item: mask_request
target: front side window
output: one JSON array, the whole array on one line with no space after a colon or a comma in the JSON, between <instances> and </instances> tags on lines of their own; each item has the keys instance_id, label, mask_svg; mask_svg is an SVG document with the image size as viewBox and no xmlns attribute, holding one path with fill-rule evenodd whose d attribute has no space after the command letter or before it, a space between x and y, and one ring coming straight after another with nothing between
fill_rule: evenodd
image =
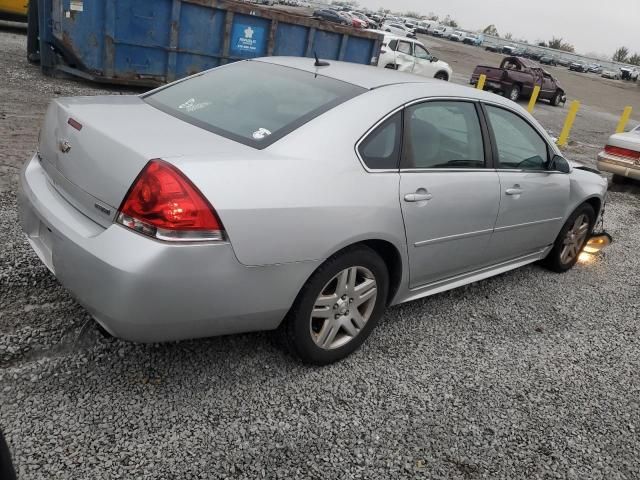
<instances>
[{"instance_id":1,"label":"front side window","mask_svg":"<svg viewBox=\"0 0 640 480\"><path fill-rule=\"evenodd\" d=\"M485 164L484 147L480 124L475 105L470 102L446 101L434 101L410 106L406 111L405 123L407 130L404 167L409 168L428 168L432 169L445 168L483 168Z\"/></svg>"},{"instance_id":2,"label":"front side window","mask_svg":"<svg viewBox=\"0 0 640 480\"><path fill-rule=\"evenodd\" d=\"M398 49L399 52L409 55L412 55L412 47L410 43L408 42L401 41L399 44Z\"/></svg>"},{"instance_id":3,"label":"front side window","mask_svg":"<svg viewBox=\"0 0 640 480\"><path fill-rule=\"evenodd\" d=\"M259 149L264 148L316 117L367 90L352 84L296 69L259 61L241 61L197 75L146 95L142 97L148 104L182 120L225 137Z\"/></svg>"},{"instance_id":4,"label":"front side window","mask_svg":"<svg viewBox=\"0 0 640 480\"><path fill-rule=\"evenodd\" d=\"M416 44L415 46L414 44L414 55L419 59L430 60L431 56L427 50L421 46Z\"/></svg>"},{"instance_id":5,"label":"front side window","mask_svg":"<svg viewBox=\"0 0 640 480\"><path fill-rule=\"evenodd\" d=\"M358 150L362 159L369 169L397 169L399 165L399 157L402 132L402 113L400 112L395 114L380 125L371 133L366 138L359 146Z\"/></svg>"},{"instance_id":6,"label":"front side window","mask_svg":"<svg viewBox=\"0 0 640 480\"><path fill-rule=\"evenodd\" d=\"M494 134L498 157L498 168L505 169L540 170L546 170L548 163L548 151L546 143L532 126L518 115L501 108L490 106L486 106L489 122Z\"/></svg>"}]
</instances>

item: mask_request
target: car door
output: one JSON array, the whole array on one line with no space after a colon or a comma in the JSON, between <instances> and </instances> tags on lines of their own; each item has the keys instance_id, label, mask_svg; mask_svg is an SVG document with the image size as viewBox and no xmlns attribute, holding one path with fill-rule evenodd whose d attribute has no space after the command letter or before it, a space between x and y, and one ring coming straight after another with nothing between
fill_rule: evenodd
<instances>
[{"instance_id":1,"label":"car door","mask_svg":"<svg viewBox=\"0 0 640 480\"><path fill-rule=\"evenodd\" d=\"M499 177L501 189L500 209L491 244L491 255L495 261L506 261L540 251L552 244L561 228L564 215L569 203L570 188L568 175L558 172L547 170L552 149L535 127L521 115L503 107L492 105L483 105L492 138L495 166Z\"/></svg>"},{"instance_id":2,"label":"car door","mask_svg":"<svg viewBox=\"0 0 640 480\"><path fill-rule=\"evenodd\" d=\"M399 40L396 45L395 58L395 63L398 71L409 72L413 72L414 69L415 59L413 55L413 46L412 42L407 41L403 40Z\"/></svg>"},{"instance_id":3,"label":"car door","mask_svg":"<svg viewBox=\"0 0 640 480\"><path fill-rule=\"evenodd\" d=\"M432 55L422 46L416 43L415 42L413 46L414 50L414 64L413 73L427 77L433 78L437 72L437 69L432 61Z\"/></svg>"},{"instance_id":4,"label":"car door","mask_svg":"<svg viewBox=\"0 0 640 480\"><path fill-rule=\"evenodd\" d=\"M487 168L484 160L488 157L476 104L471 101L433 100L408 106L405 110L405 131L400 180L400 202L404 220L410 264L410 287L415 288L479 268L487 264L489 243L499 208L500 187L497 172Z\"/></svg>"},{"instance_id":5,"label":"car door","mask_svg":"<svg viewBox=\"0 0 640 480\"><path fill-rule=\"evenodd\" d=\"M554 97L556 90L556 86L555 82L551 76L547 73L543 73L543 83L541 89L541 98L546 99L550 99Z\"/></svg>"}]
</instances>

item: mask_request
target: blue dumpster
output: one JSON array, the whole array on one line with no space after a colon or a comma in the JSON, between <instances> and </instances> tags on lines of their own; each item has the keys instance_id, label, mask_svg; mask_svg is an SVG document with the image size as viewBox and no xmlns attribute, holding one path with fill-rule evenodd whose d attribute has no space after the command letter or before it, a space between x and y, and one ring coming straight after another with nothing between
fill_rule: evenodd
<instances>
[{"instance_id":1,"label":"blue dumpster","mask_svg":"<svg viewBox=\"0 0 640 480\"><path fill-rule=\"evenodd\" d=\"M41 67L45 73L55 75L61 72L91 80L130 85L160 85L229 62L253 57L279 55L312 57L315 53L321 58L368 64L377 64L382 37L378 34L338 25L276 9L236 1L204 0L37 0Z\"/></svg>"}]
</instances>

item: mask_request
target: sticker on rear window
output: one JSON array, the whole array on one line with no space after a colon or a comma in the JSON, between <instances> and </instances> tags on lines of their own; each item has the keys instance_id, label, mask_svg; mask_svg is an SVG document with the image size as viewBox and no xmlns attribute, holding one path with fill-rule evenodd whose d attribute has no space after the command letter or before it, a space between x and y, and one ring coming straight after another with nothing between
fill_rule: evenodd
<instances>
[{"instance_id":1,"label":"sticker on rear window","mask_svg":"<svg viewBox=\"0 0 640 480\"><path fill-rule=\"evenodd\" d=\"M272 132L265 128L260 128L252 134L253 138L257 140L261 140L268 136L269 136L273 133Z\"/></svg>"},{"instance_id":2,"label":"sticker on rear window","mask_svg":"<svg viewBox=\"0 0 640 480\"><path fill-rule=\"evenodd\" d=\"M194 112L205 108L209 106L212 102L204 102L196 103L195 98L190 98L185 102L178 107L180 109L185 110L188 112Z\"/></svg>"}]
</instances>

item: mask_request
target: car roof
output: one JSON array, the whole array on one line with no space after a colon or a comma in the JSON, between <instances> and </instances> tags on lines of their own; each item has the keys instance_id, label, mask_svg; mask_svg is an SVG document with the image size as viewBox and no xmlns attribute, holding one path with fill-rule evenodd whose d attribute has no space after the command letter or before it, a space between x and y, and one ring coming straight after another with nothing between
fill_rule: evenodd
<instances>
[{"instance_id":1,"label":"car roof","mask_svg":"<svg viewBox=\"0 0 640 480\"><path fill-rule=\"evenodd\" d=\"M353 63L329 60L329 67L314 67L314 59L303 57L263 57L248 61L258 61L297 69L311 73L318 73L324 76L355 85L370 90L376 89L387 86L403 84L417 84L428 85L434 96L470 98L508 105L513 104L510 100L492 93L475 89L465 85L461 85L398 71Z\"/></svg>"},{"instance_id":2,"label":"car roof","mask_svg":"<svg viewBox=\"0 0 640 480\"><path fill-rule=\"evenodd\" d=\"M383 69L370 66L346 62L332 60L328 60L329 65L322 67L316 67L314 59L305 57L264 57L250 60L248 61L257 61L274 64L297 69L311 73L317 73L323 76L352 84L367 89L373 89L388 85L406 83L422 83L434 80L416 75L388 69Z\"/></svg>"}]
</instances>

